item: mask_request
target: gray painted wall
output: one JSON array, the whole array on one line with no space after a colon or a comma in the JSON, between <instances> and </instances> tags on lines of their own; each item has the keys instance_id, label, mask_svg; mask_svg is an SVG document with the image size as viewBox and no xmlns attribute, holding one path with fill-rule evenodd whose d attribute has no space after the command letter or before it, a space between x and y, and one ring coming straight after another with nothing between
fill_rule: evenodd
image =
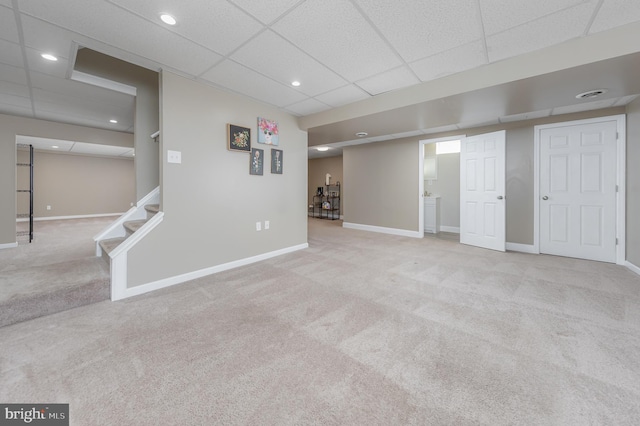
<instances>
[{"instance_id":1,"label":"gray painted wall","mask_svg":"<svg viewBox=\"0 0 640 426\"><path fill-rule=\"evenodd\" d=\"M116 213L126 212L135 201L135 178L133 160L124 158L100 157L54 153L43 151L34 151L34 217L38 218ZM29 188L29 167L18 167L17 180L18 188ZM29 198L27 193L21 193L16 195L18 200L18 213L29 213ZM29 151L19 150L18 155L18 162L29 163ZM47 205L51 206L51 210L46 209Z\"/></svg>"},{"instance_id":2,"label":"gray painted wall","mask_svg":"<svg viewBox=\"0 0 640 426\"><path fill-rule=\"evenodd\" d=\"M636 266L640 268L640 218L640 185L640 144L640 98L627 106L627 158L626 203L627 210L626 215L627 219L626 224L626 246L627 260Z\"/></svg>"},{"instance_id":3,"label":"gray painted wall","mask_svg":"<svg viewBox=\"0 0 640 426\"><path fill-rule=\"evenodd\" d=\"M42 120L4 115L0 114L0 245L16 243L16 135L32 136L37 137L71 140L108 145L133 147L133 135L125 133L51 122Z\"/></svg>"},{"instance_id":4,"label":"gray painted wall","mask_svg":"<svg viewBox=\"0 0 640 426\"><path fill-rule=\"evenodd\" d=\"M161 76L161 146L163 161L161 169L161 208L164 213L164 221L128 253L128 286L132 287L303 244L307 243L307 134L299 129L295 117L247 98L206 86L165 71ZM248 153L227 151L227 123L252 128L252 146L265 150L266 159L270 159L270 146L256 143L258 116L278 121L280 148L284 151L283 175L271 174L267 162L263 176L249 175L250 157ZM181 151L182 164L166 164L166 150ZM256 222L270 221L270 230L256 231Z\"/></svg>"}]
</instances>

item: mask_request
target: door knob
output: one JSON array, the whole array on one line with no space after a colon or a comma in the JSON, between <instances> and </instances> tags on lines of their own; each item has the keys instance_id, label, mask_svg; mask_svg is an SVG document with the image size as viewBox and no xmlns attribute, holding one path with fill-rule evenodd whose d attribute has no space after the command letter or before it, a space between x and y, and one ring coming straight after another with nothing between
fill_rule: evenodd
<instances>
[{"instance_id":1,"label":"door knob","mask_svg":"<svg viewBox=\"0 0 640 426\"><path fill-rule=\"evenodd\" d=\"M548 200L548 196L543 196L542 199L544 200Z\"/></svg>"},{"instance_id":2,"label":"door knob","mask_svg":"<svg viewBox=\"0 0 640 426\"><path fill-rule=\"evenodd\" d=\"M497 199L502 200L503 198L503 196L497 196Z\"/></svg>"}]
</instances>

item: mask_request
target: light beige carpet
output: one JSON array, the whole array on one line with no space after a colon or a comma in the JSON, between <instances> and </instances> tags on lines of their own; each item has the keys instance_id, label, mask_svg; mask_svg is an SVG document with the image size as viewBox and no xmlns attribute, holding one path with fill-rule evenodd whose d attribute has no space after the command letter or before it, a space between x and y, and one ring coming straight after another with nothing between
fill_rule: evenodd
<instances>
[{"instance_id":1,"label":"light beige carpet","mask_svg":"<svg viewBox=\"0 0 640 426\"><path fill-rule=\"evenodd\" d=\"M71 425L573 425L640 425L640 276L615 265L548 256L493 252L434 238L416 239L342 229L339 222L309 219L309 249L120 302L103 302L0 329L0 402L70 402Z\"/></svg>"}]
</instances>

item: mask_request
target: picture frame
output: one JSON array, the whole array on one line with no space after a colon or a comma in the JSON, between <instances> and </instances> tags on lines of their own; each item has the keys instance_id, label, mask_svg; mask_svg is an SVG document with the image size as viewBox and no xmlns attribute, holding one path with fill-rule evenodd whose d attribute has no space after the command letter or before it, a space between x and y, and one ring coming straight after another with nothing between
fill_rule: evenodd
<instances>
[{"instance_id":1,"label":"picture frame","mask_svg":"<svg viewBox=\"0 0 640 426\"><path fill-rule=\"evenodd\" d=\"M250 175L263 175L264 155L264 149L251 148L250 165Z\"/></svg>"},{"instance_id":2,"label":"picture frame","mask_svg":"<svg viewBox=\"0 0 640 426\"><path fill-rule=\"evenodd\" d=\"M283 150L271 148L271 174L283 174Z\"/></svg>"},{"instance_id":3,"label":"picture frame","mask_svg":"<svg viewBox=\"0 0 640 426\"><path fill-rule=\"evenodd\" d=\"M278 123L275 121L260 117L258 117L258 143L277 146L279 145L279 134Z\"/></svg>"},{"instance_id":4,"label":"picture frame","mask_svg":"<svg viewBox=\"0 0 640 426\"><path fill-rule=\"evenodd\" d=\"M227 123L227 146L228 150L232 151L241 152L251 152L251 129L249 128Z\"/></svg>"}]
</instances>

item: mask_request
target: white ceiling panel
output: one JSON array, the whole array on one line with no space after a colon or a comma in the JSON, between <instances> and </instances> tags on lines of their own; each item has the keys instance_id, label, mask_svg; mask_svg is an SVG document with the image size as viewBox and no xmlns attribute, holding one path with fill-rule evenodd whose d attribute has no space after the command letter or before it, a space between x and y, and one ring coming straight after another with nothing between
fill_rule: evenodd
<instances>
[{"instance_id":1,"label":"white ceiling panel","mask_svg":"<svg viewBox=\"0 0 640 426\"><path fill-rule=\"evenodd\" d=\"M497 118L495 119L486 120L478 121L471 121L459 123L457 126L460 129L465 129L470 128L487 126L499 124L499 120Z\"/></svg>"},{"instance_id":2,"label":"white ceiling panel","mask_svg":"<svg viewBox=\"0 0 640 426\"><path fill-rule=\"evenodd\" d=\"M121 156L126 153L131 151L131 147L122 147L105 145L85 143L75 143L70 151L71 153L88 155L101 156Z\"/></svg>"},{"instance_id":3,"label":"white ceiling panel","mask_svg":"<svg viewBox=\"0 0 640 426\"><path fill-rule=\"evenodd\" d=\"M30 95L28 87L29 86L4 81L0 80L0 95L12 95L22 97L28 99Z\"/></svg>"},{"instance_id":4,"label":"white ceiling panel","mask_svg":"<svg viewBox=\"0 0 640 426\"><path fill-rule=\"evenodd\" d=\"M356 0L357 4L381 31L384 36L394 47L398 51L405 61L410 62L477 40L482 37L482 28L477 5L475 0L463 0L396 2L381 0ZM400 28L411 28L411 31L401 31Z\"/></svg>"},{"instance_id":5,"label":"white ceiling panel","mask_svg":"<svg viewBox=\"0 0 640 426\"><path fill-rule=\"evenodd\" d=\"M443 132L453 131L458 129L457 125L447 125L445 126L441 126L422 130L424 134L431 134Z\"/></svg>"},{"instance_id":6,"label":"white ceiling panel","mask_svg":"<svg viewBox=\"0 0 640 426\"><path fill-rule=\"evenodd\" d=\"M336 74L325 67L271 31L265 31L235 52L231 58L243 64L248 67L268 76L285 85L289 85L292 81L296 80L302 83L296 90L311 96L326 92L345 85L347 82Z\"/></svg>"},{"instance_id":7,"label":"white ceiling panel","mask_svg":"<svg viewBox=\"0 0 640 426\"><path fill-rule=\"evenodd\" d=\"M483 65L487 64L487 59L482 41L477 41L437 54L409 64L412 69L422 81L427 81L453 74Z\"/></svg>"},{"instance_id":8,"label":"white ceiling panel","mask_svg":"<svg viewBox=\"0 0 640 426\"><path fill-rule=\"evenodd\" d=\"M326 104L336 107L368 98L371 96L355 85L348 85L314 97L318 100Z\"/></svg>"},{"instance_id":9,"label":"white ceiling panel","mask_svg":"<svg viewBox=\"0 0 640 426\"><path fill-rule=\"evenodd\" d=\"M32 111L32 107L30 98L16 94L0 93L0 103L7 105L15 105L21 109Z\"/></svg>"},{"instance_id":10,"label":"white ceiling panel","mask_svg":"<svg viewBox=\"0 0 640 426\"><path fill-rule=\"evenodd\" d=\"M21 9L28 14L37 13L39 17L49 22L107 43L126 51L137 52L146 58L161 64L165 64L193 75L198 75L220 59L220 56L207 49L186 40L182 37L158 25L152 23L103 0L66 0L64 9L57 4L44 0L26 0L20 3ZM114 31L114 21L121 30ZM67 12L74 9L74 13Z\"/></svg>"},{"instance_id":11,"label":"white ceiling panel","mask_svg":"<svg viewBox=\"0 0 640 426\"><path fill-rule=\"evenodd\" d=\"M590 33L598 32L622 25L640 20L640 1L636 0L604 0L599 12L590 29Z\"/></svg>"},{"instance_id":12,"label":"white ceiling panel","mask_svg":"<svg viewBox=\"0 0 640 426\"><path fill-rule=\"evenodd\" d=\"M501 117L499 119L500 122L503 123L521 121L542 118L551 115L551 110L541 110L543 111L526 112L528 113L517 114Z\"/></svg>"},{"instance_id":13,"label":"white ceiling panel","mask_svg":"<svg viewBox=\"0 0 640 426\"><path fill-rule=\"evenodd\" d=\"M16 22L13 10L11 8L7 8L3 6L0 6L0 38L15 43L19 43L19 39Z\"/></svg>"},{"instance_id":14,"label":"white ceiling panel","mask_svg":"<svg viewBox=\"0 0 640 426\"><path fill-rule=\"evenodd\" d=\"M551 115L558 115L579 112L592 110L611 107L617 99L604 99L606 100L595 101L574 105L553 108Z\"/></svg>"},{"instance_id":15,"label":"white ceiling panel","mask_svg":"<svg viewBox=\"0 0 640 426\"><path fill-rule=\"evenodd\" d=\"M125 105L129 108L133 108L135 101L134 96L113 90L102 88L97 86L71 80L61 79L43 74L39 73L32 73L32 82L34 89L39 89L46 92L55 93L71 98L85 99L86 101L108 106L121 107Z\"/></svg>"},{"instance_id":16,"label":"white ceiling panel","mask_svg":"<svg viewBox=\"0 0 640 426\"><path fill-rule=\"evenodd\" d=\"M314 99L306 99L304 101L287 106L286 109L287 110L298 116L302 116L323 111L330 109L331 107L325 104Z\"/></svg>"},{"instance_id":17,"label":"white ceiling panel","mask_svg":"<svg viewBox=\"0 0 640 426\"><path fill-rule=\"evenodd\" d=\"M512 0L508 1L500 0L478 0L479 2L485 31L486 35L493 35L532 21L548 16L580 4L588 3L592 13L594 10L599 0L538 0L534 1L526 0Z\"/></svg>"},{"instance_id":18,"label":"white ceiling panel","mask_svg":"<svg viewBox=\"0 0 640 426\"><path fill-rule=\"evenodd\" d=\"M66 77L66 73L69 67L69 61L64 57L59 57L57 61L50 61L41 57L41 52L29 48L25 48L30 72L35 72L57 77L63 79Z\"/></svg>"},{"instance_id":19,"label":"white ceiling panel","mask_svg":"<svg viewBox=\"0 0 640 426\"><path fill-rule=\"evenodd\" d=\"M15 84L26 85L27 83L26 75L25 70L19 67L4 64L0 62L0 81L5 81L10 82Z\"/></svg>"},{"instance_id":20,"label":"white ceiling panel","mask_svg":"<svg viewBox=\"0 0 640 426\"><path fill-rule=\"evenodd\" d=\"M268 24L272 22L298 3L301 1L299 0L272 0L266 1L244 0L230 0L237 5L263 23Z\"/></svg>"},{"instance_id":21,"label":"white ceiling panel","mask_svg":"<svg viewBox=\"0 0 640 426\"><path fill-rule=\"evenodd\" d=\"M290 40L294 44L347 80L353 82L401 65L401 61L397 56L351 3L345 0L308 0L274 24L273 29Z\"/></svg>"},{"instance_id":22,"label":"white ceiling panel","mask_svg":"<svg viewBox=\"0 0 640 426\"><path fill-rule=\"evenodd\" d=\"M4 99L6 95L0 95L0 110L2 114L21 116L32 116L33 112L31 106L23 106L17 102L21 102L24 100L18 98L18 100L14 101L15 98L9 98L5 103Z\"/></svg>"},{"instance_id":23,"label":"white ceiling panel","mask_svg":"<svg viewBox=\"0 0 640 426\"><path fill-rule=\"evenodd\" d=\"M21 21L24 34L24 42L27 47L43 52L54 54L54 55L68 58L71 53L71 45L73 41L78 41L85 38L73 32L34 18L26 15L21 15Z\"/></svg>"},{"instance_id":24,"label":"white ceiling panel","mask_svg":"<svg viewBox=\"0 0 640 426\"><path fill-rule=\"evenodd\" d=\"M78 109L72 110L63 105L62 107L55 111L44 109L37 110L34 118L44 120L65 123L69 123L69 116L74 118L72 124L80 126L105 129L106 128L104 120L86 116L83 111ZM131 132L132 126L128 127L118 124L113 127L108 129L110 130L126 132ZM46 106L50 108L50 104Z\"/></svg>"},{"instance_id":25,"label":"white ceiling panel","mask_svg":"<svg viewBox=\"0 0 640 426\"><path fill-rule=\"evenodd\" d=\"M613 105L614 106L623 106L628 104L635 100L640 95L628 95L630 96L625 96L618 99Z\"/></svg>"},{"instance_id":26,"label":"white ceiling panel","mask_svg":"<svg viewBox=\"0 0 640 426\"><path fill-rule=\"evenodd\" d=\"M227 60L223 62L201 76L201 78L208 81L261 101L283 107L299 102L305 99L304 95L291 88L285 86L232 61Z\"/></svg>"},{"instance_id":27,"label":"white ceiling panel","mask_svg":"<svg viewBox=\"0 0 640 426\"><path fill-rule=\"evenodd\" d=\"M156 0L138 0L134 1L110 0L109 1L152 21L172 32L182 35L187 38L220 54L225 55L232 51L245 42L261 30L263 26L252 17L237 7L224 0L164 0L160 3ZM169 12L177 21L176 26L167 26L160 21L160 15L164 12ZM212 17L215 17L215 24L212 24Z\"/></svg>"},{"instance_id":28,"label":"white ceiling panel","mask_svg":"<svg viewBox=\"0 0 640 426\"><path fill-rule=\"evenodd\" d=\"M585 30L585 23L589 21L592 14L592 4L582 4L514 28L495 35L487 36L487 44L489 59L492 62L534 51L550 45L557 44L573 38L580 37Z\"/></svg>"},{"instance_id":29,"label":"white ceiling panel","mask_svg":"<svg viewBox=\"0 0 640 426\"><path fill-rule=\"evenodd\" d=\"M368 93L374 95L398 89L416 84L417 84L421 81L406 67L403 66L398 68L381 73L377 75L357 82L356 84Z\"/></svg>"},{"instance_id":30,"label":"white ceiling panel","mask_svg":"<svg viewBox=\"0 0 640 426\"><path fill-rule=\"evenodd\" d=\"M71 141L55 139L37 137L18 135L16 137L16 143L21 144L32 145L34 149L47 150L62 152L69 152L75 143L74 141ZM55 145L58 148L54 148Z\"/></svg>"},{"instance_id":31,"label":"white ceiling panel","mask_svg":"<svg viewBox=\"0 0 640 426\"><path fill-rule=\"evenodd\" d=\"M17 67L22 67L24 64L22 53L22 50L19 44L18 44L0 39L0 63L11 65Z\"/></svg>"}]
</instances>

